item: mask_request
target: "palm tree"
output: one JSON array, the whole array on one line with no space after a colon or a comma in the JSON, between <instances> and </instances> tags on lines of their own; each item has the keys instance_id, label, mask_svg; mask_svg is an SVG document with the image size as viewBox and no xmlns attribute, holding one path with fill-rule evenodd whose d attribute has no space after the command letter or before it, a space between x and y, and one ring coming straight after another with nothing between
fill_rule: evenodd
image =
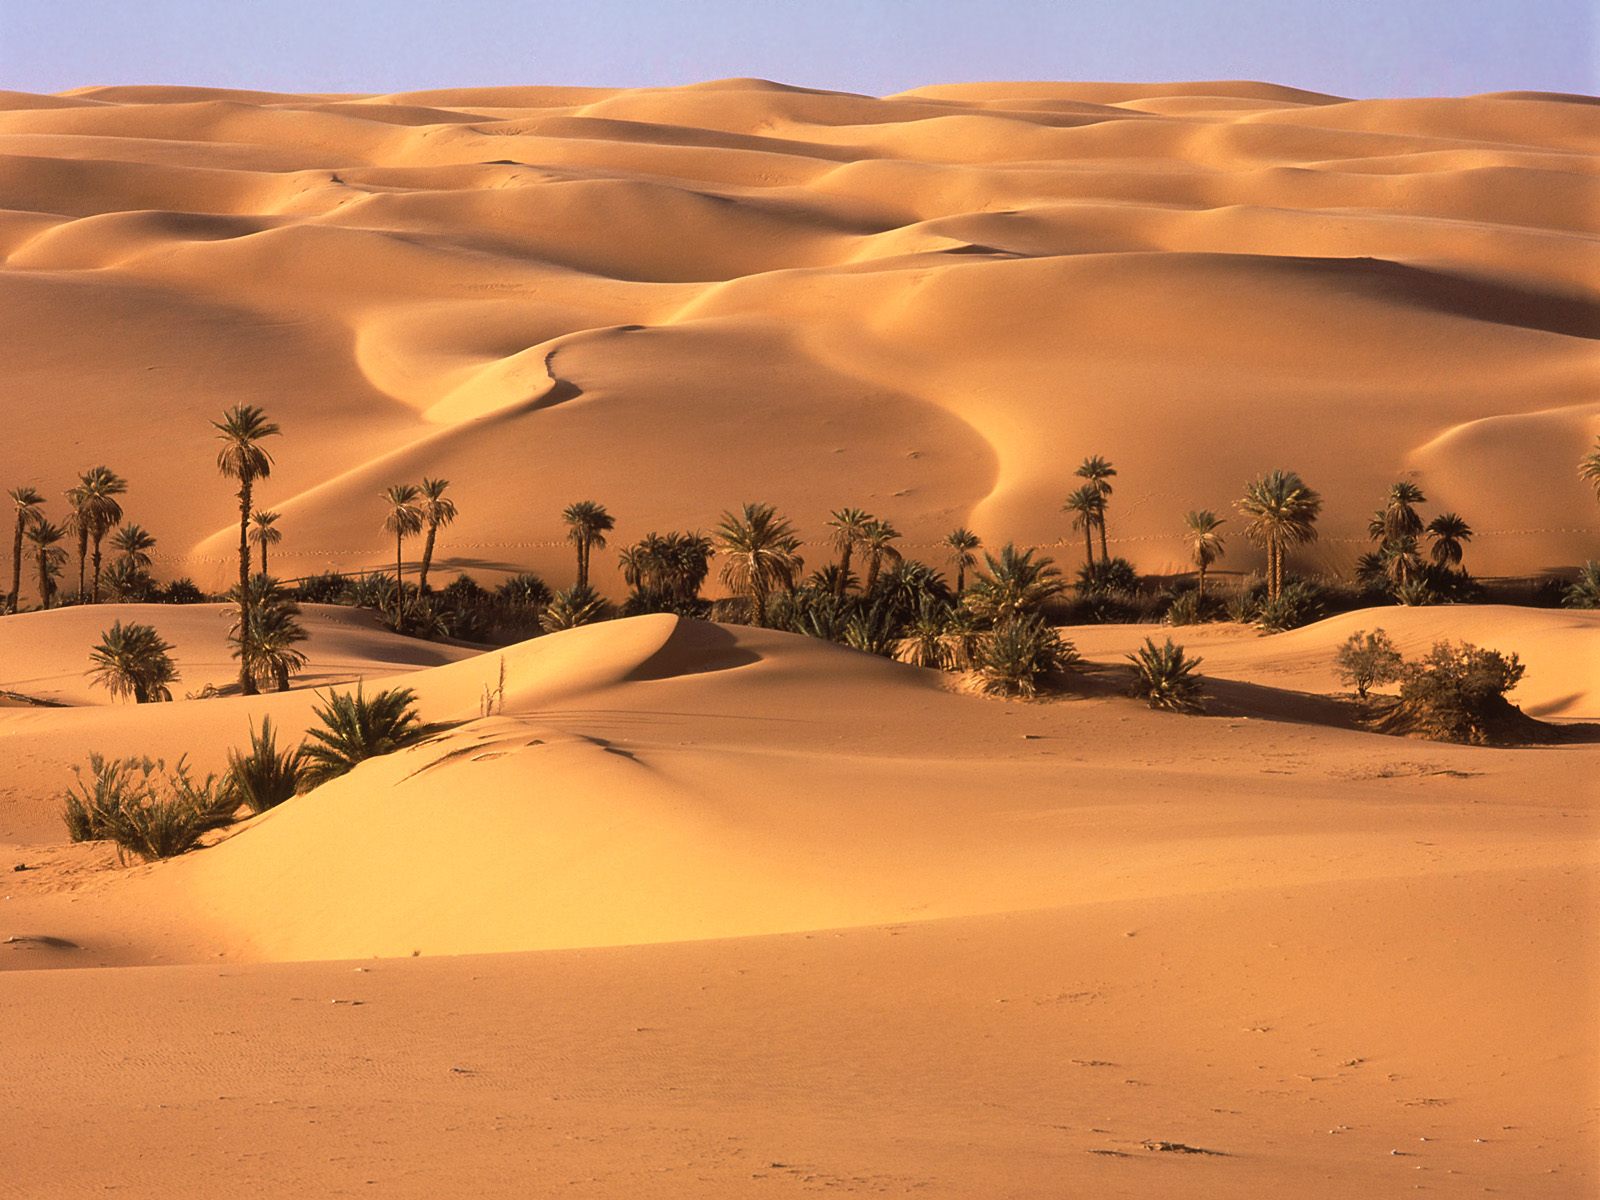
<instances>
[{"instance_id":1,"label":"palm tree","mask_svg":"<svg viewBox=\"0 0 1600 1200\"><path fill-rule=\"evenodd\" d=\"M239 522L238 560L239 564L238 596L241 605L240 626L243 636L248 639L250 627L248 616L250 568L248 533L255 481L270 476L273 458L260 444L264 439L281 433L279 426L268 420L262 409L252 405L238 405L223 414L222 420L211 422L223 444L217 458L217 467L223 477L238 480ZM248 655L242 653L240 683L244 695L255 695L257 690L248 666Z\"/></svg>"},{"instance_id":2,"label":"palm tree","mask_svg":"<svg viewBox=\"0 0 1600 1200\"><path fill-rule=\"evenodd\" d=\"M19 602L22 556L24 535L28 527L41 518L44 498L38 490L30 486L17 486L8 493L14 505L15 515L11 584L7 602L7 611L16 612Z\"/></svg>"},{"instance_id":3,"label":"palm tree","mask_svg":"<svg viewBox=\"0 0 1600 1200\"><path fill-rule=\"evenodd\" d=\"M49 522L41 515L34 520L25 531L25 536L31 545L37 561L41 607L48 610L54 589L53 583L67 557L66 551L56 544L66 537L67 532L64 526Z\"/></svg>"},{"instance_id":4,"label":"palm tree","mask_svg":"<svg viewBox=\"0 0 1600 1200\"><path fill-rule=\"evenodd\" d=\"M1426 527L1426 532L1432 540L1430 556L1435 564L1446 569L1460 568L1464 555L1464 544L1472 540L1473 530L1459 514L1448 512L1435 516Z\"/></svg>"},{"instance_id":5,"label":"palm tree","mask_svg":"<svg viewBox=\"0 0 1600 1200\"><path fill-rule=\"evenodd\" d=\"M972 552L981 548L981 540L976 534L964 527L958 527L945 536L944 543L949 552L949 560L957 572L956 587L955 591L958 596L965 590L965 571L976 564L976 557Z\"/></svg>"},{"instance_id":6,"label":"palm tree","mask_svg":"<svg viewBox=\"0 0 1600 1200\"><path fill-rule=\"evenodd\" d=\"M1386 540L1398 541L1408 537L1415 538L1423 532L1424 524L1414 506L1425 502L1426 498L1421 489L1413 483L1402 481L1392 485L1383 508L1374 519L1369 531Z\"/></svg>"},{"instance_id":7,"label":"palm tree","mask_svg":"<svg viewBox=\"0 0 1600 1200\"><path fill-rule=\"evenodd\" d=\"M259 573L265 575L268 571L268 546L280 544L283 535L281 530L275 527L280 515L277 511L256 509L251 513L248 535L249 541L258 548L260 560Z\"/></svg>"},{"instance_id":8,"label":"palm tree","mask_svg":"<svg viewBox=\"0 0 1600 1200\"><path fill-rule=\"evenodd\" d=\"M1105 507L1105 498L1094 484L1083 484L1070 495L1063 506L1063 511L1073 513L1072 529L1083 531L1085 539L1085 567L1092 567L1094 563L1093 532L1102 525Z\"/></svg>"},{"instance_id":9,"label":"palm tree","mask_svg":"<svg viewBox=\"0 0 1600 1200\"><path fill-rule=\"evenodd\" d=\"M756 626L765 626L768 593L775 587L793 588L802 565L798 552L801 542L787 520L779 516L775 508L770 504L746 503L740 516L726 511L716 533L717 549L725 558L720 577L733 591L749 595Z\"/></svg>"},{"instance_id":10,"label":"palm tree","mask_svg":"<svg viewBox=\"0 0 1600 1200\"><path fill-rule=\"evenodd\" d=\"M1041 555L1035 559L1035 549L1019 550L1011 543L1007 543L997 556L985 553L986 571L979 574L965 595L964 603L977 618L998 624L1014 618L1036 614L1046 602L1064 590L1065 586L1051 558Z\"/></svg>"},{"instance_id":11,"label":"palm tree","mask_svg":"<svg viewBox=\"0 0 1600 1200\"><path fill-rule=\"evenodd\" d=\"M85 489L81 484L68 489L65 494L70 509L64 527L75 535L78 567L78 595L81 602L86 590L86 570L91 520L87 513L88 497Z\"/></svg>"},{"instance_id":12,"label":"palm tree","mask_svg":"<svg viewBox=\"0 0 1600 1200\"><path fill-rule=\"evenodd\" d=\"M864 593L869 595L873 592L884 559L897 563L903 560L901 553L892 543L902 535L887 521L873 520L863 533L862 544L868 555L868 569L863 588Z\"/></svg>"},{"instance_id":13,"label":"palm tree","mask_svg":"<svg viewBox=\"0 0 1600 1200\"><path fill-rule=\"evenodd\" d=\"M1282 590L1284 553L1287 545L1310 543L1317 538L1315 523L1322 506L1321 497L1306 485L1296 472L1274 470L1247 485L1245 495L1235 506L1248 518L1244 533L1249 540L1266 549L1268 557L1268 591L1270 600L1276 600Z\"/></svg>"},{"instance_id":14,"label":"palm tree","mask_svg":"<svg viewBox=\"0 0 1600 1200\"><path fill-rule=\"evenodd\" d=\"M134 623L123 625L119 620L103 636L90 655L93 666L90 672L93 681L105 687L115 697L131 696L136 704L172 700L169 684L180 678L170 657L173 646L165 642L153 626Z\"/></svg>"},{"instance_id":15,"label":"palm tree","mask_svg":"<svg viewBox=\"0 0 1600 1200\"><path fill-rule=\"evenodd\" d=\"M289 691L289 676L302 670L308 661L304 653L294 648L308 636L299 621L300 609L290 594L273 579L265 574L257 574L251 578L248 603L238 605L238 612L248 611L250 626L247 637L241 637L240 619L236 617L228 636L234 655L250 670L258 685L264 687L271 681L278 691Z\"/></svg>"},{"instance_id":16,"label":"palm tree","mask_svg":"<svg viewBox=\"0 0 1600 1200\"><path fill-rule=\"evenodd\" d=\"M1578 470L1579 477L1593 486L1598 500L1600 497L1600 436L1596 436L1595 446L1580 460Z\"/></svg>"},{"instance_id":17,"label":"palm tree","mask_svg":"<svg viewBox=\"0 0 1600 1200\"><path fill-rule=\"evenodd\" d=\"M853 550L866 539L867 534L875 519L872 515L859 508L847 507L833 512L826 525L835 531L832 539L834 548L840 553L839 570L834 577L834 594L841 599L850 579L850 567Z\"/></svg>"},{"instance_id":18,"label":"palm tree","mask_svg":"<svg viewBox=\"0 0 1600 1200\"><path fill-rule=\"evenodd\" d=\"M81 485L84 493L83 511L87 522L87 533L92 544L93 580L91 601L99 603L102 566L102 543L105 536L122 522L124 512L116 497L127 492L127 482L104 465L83 474Z\"/></svg>"},{"instance_id":19,"label":"palm tree","mask_svg":"<svg viewBox=\"0 0 1600 1200\"><path fill-rule=\"evenodd\" d=\"M403 606L403 542L406 537L419 533L423 525L423 516L419 501L422 493L415 484L397 484L389 486L381 495L390 507L384 522L384 529L396 537L396 577L394 619L397 625L402 621Z\"/></svg>"},{"instance_id":20,"label":"palm tree","mask_svg":"<svg viewBox=\"0 0 1600 1200\"><path fill-rule=\"evenodd\" d=\"M1110 479L1116 476L1117 472L1110 462L1101 456L1095 455L1086 458L1075 471L1076 476L1083 479L1098 492L1102 500L1097 519L1101 548L1102 563L1109 562L1105 509L1113 490Z\"/></svg>"},{"instance_id":21,"label":"palm tree","mask_svg":"<svg viewBox=\"0 0 1600 1200\"><path fill-rule=\"evenodd\" d=\"M576 589L586 590L588 586L591 550L596 547L604 549L607 543L604 535L614 529L614 519L601 504L593 501L571 503L563 512L563 518L568 526L568 540L574 544L577 554L577 574Z\"/></svg>"},{"instance_id":22,"label":"palm tree","mask_svg":"<svg viewBox=\"0 0 1600 1200\"><path fill-rule=\"evenodd\" d=\"M448 480L424 477L421 487L421 509L427 532L421 563L419 578L419 594L425 592L435 547L437 531L452 524L458 514L456 504L444 494L450 484Z\"/></svg>"},{"instance_id":23,"label":"palm tree","mask_svg":"<svg viewBox=\"0 0 1600 1200\"><path fill-rule=\"evenodd\" d=\"M157 543L157 539L137 523L129 523L118 528L112 539L112 546L122 561L128 563L133 570L146 571L152 563L151 551Z\"/></svg>"},{"instance_id":24,"label":"palm tree","mask_svg":"<svg viewBox=\"0 0 1600 1200\"><path fill-rule=\"evenodd\" d=\"M1226 550L1224 538L1218 531L1225 520L1218 518L1211 510L1192 510L1185 515L1185 539L1198 573L1198 603L1203 605L1206 573L1210 566L1225 555Z\"/></svg>"}]
</instances>

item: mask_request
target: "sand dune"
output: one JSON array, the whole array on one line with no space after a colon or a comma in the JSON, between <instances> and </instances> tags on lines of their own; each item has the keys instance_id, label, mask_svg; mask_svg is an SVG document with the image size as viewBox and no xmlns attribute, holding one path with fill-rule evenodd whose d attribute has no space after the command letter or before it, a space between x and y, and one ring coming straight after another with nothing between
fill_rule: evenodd
<instances>
[{"instance_id":1,"label":"sand dune","mask_svg":"<svg viewBox=\"0 0 1600 1200\"><path fill-rule=\"evenodd\" d=\"M605 500L628 538L667 524L707 527L724 507L758 496L782 502L813 536L830 507L859 502L886 513L921 547L962 521L989 539L1071 544L1059 507L1069 464L1101 451L1123 470L1113 540L1148 571L1178 563L1177 520L1189 506L1226 507L1246 477L1276 465L1298 468L1329 500L1317 567L1347 568L1376 495L1403 474L1475 524L1472 566L1483 575L1568 566L1593 554L1600 527L1570 468L1596 426L1596 107L1575 96L1353 101L1266 84L971 84L872 99L743 79L672 89L477 88L390 96L302 96L196 88L114 87L0 100L0 309L12 329L3 363L20 411L67 413L93 435L66 442L27 420L0 451L0 476L57 489L93 459L130 476L140 519L165 538L161 570L220 584L229 502L148 468L141 414L159 410L175 450L204 472L205 419L226 399L265 402L288 431L267 500L293 516L285 568L370 565L384 556L373 486L399 471L443 471L474 490L455 565L518 564L564 579L557 512L582 494ZM561 354L582 405L540 406L549 349L637 325L643 337ZM617 436L648 421L649 444Z\"/></svg>"}]
</instances>

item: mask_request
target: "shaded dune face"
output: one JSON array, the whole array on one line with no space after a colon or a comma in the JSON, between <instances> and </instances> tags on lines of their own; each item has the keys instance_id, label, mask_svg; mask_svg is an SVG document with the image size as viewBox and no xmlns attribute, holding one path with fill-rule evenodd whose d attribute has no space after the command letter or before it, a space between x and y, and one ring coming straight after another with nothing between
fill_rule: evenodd
<instances>
[{"instance_id":1,"label":"shaded dune face","mask_svg":"<svg viewBox=\"0 0 1600 1200\"><path fill-rule=\"evenodd\" d=\"M262 501L284 513L283 575L384 562L379 487L424 473L450 477L465 519L441 547L444 569L530 567L564 583L570 570L559 510L590 495L619 515L619 543L665 527L706 527L743 500L775 501L817 540L828 509L860 504L894 520L912 553L931 559L945 530L967 523L988 540L1077 545L1059 509L1074 462L1100 452L1119 466L1113 546L1149 572L1179 567L1182 512L1228 508L1245 480L1273 466L1298 469L1327 499L1322 538L1305 564L1347 570L1386 485L1408 477L1479 530L1468 564L1477 574L1524 573L1594 556L1600 519L1572 467L1600 426L1598 107L1575 97L1531 95L1365 102L1249 83L960 85L873 98L735 80L675 89L504 88L377 96L300 96L184 88L102 87L54 97L0 92L0 361L12 434L0 446L0 479L59 491L83 467L105 460L131 479L131 513L163 538L159 570L219 586L230 568L230 496L210 472L209 418L228 403L263 404L286 430ZM608 558L596 581L621 589ZM1241 543L1226 565L1253 565Z\"/></svg>"}]
</instances>

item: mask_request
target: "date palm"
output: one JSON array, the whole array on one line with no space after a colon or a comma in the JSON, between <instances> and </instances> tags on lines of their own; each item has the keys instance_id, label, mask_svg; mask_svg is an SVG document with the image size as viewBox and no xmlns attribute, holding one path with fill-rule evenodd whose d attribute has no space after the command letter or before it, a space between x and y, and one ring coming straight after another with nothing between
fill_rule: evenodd
<instances>
[{"instance_id":1,"label":"date palm","mask_svg":"<svg viewBox=\"0 0 1600 1200\"><path fill-rule=\"evenodd\" d=\"M54 588L53 581L59 575L62 564L66 561L67 553L59 544L68 534L64 526L50 522L41 515L26 528L25 536L36 559L42 609L49 609Z\"/></svg>"},{"instance_id":2,"label":"date palm","mask_svg":"<svg viewBox=\"0 0 1600 1200\"><path fill-rule=\"evenodd\" d=\"M946 535L943 545L947 548L949 561L956 571L956 593L958 597L965 589L965 571L976 564L977 560L973 551L981 549L981 540L976 534L964 527L959 527Z\"/></svg>"},{"instance_id":3,"label":"date palm","mask_svg":"<svg viewBox=\"0 0 1600 1200\"><path fill-rule=\"evenodd\" d=\"M1197 597L1200 604L1204 604L1206 574L1210 566L1224 556L1226 551L1225 541L1219 530L1226 521L1217 517L1211 510L1192 510L1185 515L1185 540L1198 574Z\"/></svg>"},{"instance_id":4,"label":"date palm","mask_svg":"<svg viewBox=\"0 0 1600 1200\"><path fill-rule=\"evenodd\" d=\"M886 521L874 520L865 529L861 543L868 556L868 568L863 587L864 594L870 595L874 590L882 565L886 560L895 563L902 561L902 554L893 544L902 534Z\"/></svg>"},{"instance_id":5,"label":"date palm","mask_svg":"<svg viewBox=\"0 0 1600 1200\"><path fill-rule=\"evenodd\" d=\"M259 550L259 574L264 575L268 574L268 547L281 543L283 532L275 526L280 517L277 511L256 509L251 514L248 534L249 540Z\"/></svg>"},{"instance_id":6,"label":"date palm","mask_svg":"<svg viewBox=\"0 0 1600 1200\"><path fill-rule=\"evenodd\" d=\"M1459 569L1464 557L1464 545L1472 540L1473 531L1467 522L1458 513L1449 512L1436 515L1425 528L1432 542L1429 553L1433 562L1440 567L1448 569Z\"/></svg>"},{"instance_id":7,"label":"date palm","mask_svg":"<svg viewBox=\"0 0 1600 1200\"><path fill-rule=\"evenodd\" d=\"M128 523L118 528L112 539L111 545L121 560L137 571L145 571L151 566L152 560L151 552L157 543L157 539L137 523Z\"/></svg>"},{"instance_id":8,"label":"date palm","mask_svg":"<svg viewBox=\"0 0 1600 1200\"><path fill-rule=\"evenodd\" d=\"M842 598L851 576L850 569L853 552L857 546L862 544L875 520L872 515L859 508L847 507L833 512L826 525L833 530L832 545L840 554L839 571L833 576L835 597Z\"/></svg>"},{"instance_id":9,"label":"date palm","mask_svg":"<svg viewBox=\"0 0 1600 1200\"><path fill-rule=\"evenodd\" d=\"M397 625L402 621L404 602L403 575L403 544L406 537L415 535L422 530L423 517L420 505L421 491L415 484L394 484L380 493L389 507L384 522L384 530L394 535L396 543L396 578L394 619Z\"/></svg>"},{"instance_id":10,"label":"date palm","mask_svg":"<svg viewBox=\"0 0 1600 1200\"><path fill-rule=\"evenodd\" d=\"M977 618L995 624L1037 614L1046 602L1064 590L1065 586L1051 558L1039 554L1034 549L1020 550L1008 542L997 555L984 554L986 571L980 572L962 601Z\"/></svg>"},{"instance_id":11,"label":"date palm","mask_svg":"<svg viewBox=\"0 0 1600 1200\"><path fill-rule=\"evenodd\" d=\"M172 700L169 684L178 680L179 676L170 656L173 646L165 642L153 626L135 623L124 624L118 620L91 651L91 679L119 698L129 696L138 704Z\"/></svg>"},{"instance_id":12,"label":"date palm","mask_svg":"<svg viewBox=\"0 0 1600 1200\"><path fill-rule=\"evenodd\" d=\"M102 545L104 537L122 522L124 513L117 497L126 493L128 482L105 466L98 466L83 476L83 485L87 494L86 510L89 518L89 534L92 545L92 603L99 603L102 568Z\"/></svg>"},{"instance_id":13,"label":"date palm","mask_svg":"<svg viewBox=\"0 0 1600 1200\"><path fill-rule=\"evenodd\" d=\"M239 523L238 559L239 570L238 591L241 608L239 624L247 646L250 629L248 610L249 601L250 561L248 534L255 482L269 477L273 463L272 455L260 444L267 438L281 434L279 426L269 420L263 410L253 405L238 405L224 412L222 420L211 422L223 444L217 455L217 466L221 476L238 481ZM241 654L240 686L245 695L254 695L258 691L247 664L247 654Z\"/></svg>"},{"instance_id":14,"label":"date palm","mask_svg":"<svg viewBox=\"0 0 1600 1200\"><path fill-rule=\"evenodd\" d=\"M424 477L421 487L420 507L422 511L426 534L419 574L419 594L426 592L427 579L433 558L438 530L453 523L458 514L457 505L444 494L449 486L449 480Z\"/></svg>"},{"instance_id":15,"label":"date palm","mask_svg":"<svg viewBox=\"0 0 1600 1200\"><path fill-rule=\"evenodd\" d=\"M1249 541L1266 549L1268 560L1268 591L1270 600L1276 600L1282 591L1285 551L1288 546L1313 542L1317 536L1315 523L1321 511L1322 501L1318 493L1308 487L1297 473L1280 469L1272 471L1247 485L1245 495L1235 506L1247 519L1244 531Z\"/></svg>"},{"instance_id":16,"label":"date palm","mask_svg":"<svg viewBox=\"0 0 1600 1200\"><path fill-rule=\"evenodd\" d=\"M1113 488L1110 480L1118 474L1111 463L1099 454L1084 459L1075 472L1076 477L1083 479L1100 494L1101 502L1097 518L1102 562L1110 562L1107 543L1106 510Z\"/></svg>"},{"instance_id":17,"label":"date palm","mask_svg":"<svg viewBox=\"0 0 1600 1200\"><path fill-rule=\"evenodd\" d=\"M1398 541L1419 536L1423 531L1425 525L1413 506L1426 502L1426 496L1416 484L1405 481L1400 481L1392 485L1382 508L1374 519L1371 530L1375 537L1380 537L1384 540Z\"/></svg>"},{"instance_id":18,"label":"date palm","mask_svg":"<svg viewBox=\"0 0 1600 1200\"><path fill-rule=\"evenodd\" d=\"M1062 510L1073 514L1072 529L1083 532L1085 539L1085 566L1092 566L1094 562L1093 534L1100 525L1105 510L1105 498L1094 484L1086 483L1074 491L1067 499Z\"/></svg>"},{"instance_id":19,"label":"date palm","mask_svg":"<svg viewBox=\"0 0 1600 1200\"><path fill-rule=\"evenodd\" d=\"M765 626L768 594L776 588L792 588L802 567L799 551L801 542L789 523L770 504L746 503L738 515L726 512L715 534L717 549L724 559L720 574L724 583L734 591L750 598L753 617L757 626Z\"/></svg>"},{"instance_id":20,"label":"date palm","mask_svg":"<svg viewBox=\"0 0 1600 1200\"><path fill-rule=\"evenodd\" d=\"M593 501L581 501L570 505L563 511L563 519L568 527L568 540L576 547L577 569L576 590L587 590L589 585L590 562L592 549L606 547L605 534L613 530L615 525L614 519L601 504Z\"/></svg>"},{"instance_id":21,"label":"date palm","mask_svg":"<svg viewBox=\"0 0 1600 1200\"><path fill-rule=\"evenodd\" d=\"M17 612L19 602L24 534L29 526L42 517L42 507L45 502L43 495L36 489L30 486L19 486L10 490L9 495L14 507L15 516L11 584L7 599L7 609L11 612Z\"/></svg>"},{"instance_id":22,"label":"date palm","mask_svg":"<svg viewBox=\"0 0 1600 1200\"><path fill-rule=\"evenodd\" d=\"M264 688L270 683L279 691L289 691L290 675L301 671L308 661L306 655L295 647L308 637L299 620L300 608L291 595L272 578L264 574L257 574L251 578L249 603L238 605L238 612L248 611L250 626L247 636L242 637L240 619L236 617L228 635L233 654L257 681L258 686ZM229 595L237 602L237 595Z\"/></svg>"},{"instance_id":23,"label":"date palm","mask_svg":"<svg viewBox=\"0 0 1600 1200\"><path fill-rule=\"evenodd\" d=\"M1580 478L1592 486L1596 494L1597 499L1600 499L1600 436L1596 436L1595 446L1579 460L1578 473Z\"/></svg>"}]
</instances>

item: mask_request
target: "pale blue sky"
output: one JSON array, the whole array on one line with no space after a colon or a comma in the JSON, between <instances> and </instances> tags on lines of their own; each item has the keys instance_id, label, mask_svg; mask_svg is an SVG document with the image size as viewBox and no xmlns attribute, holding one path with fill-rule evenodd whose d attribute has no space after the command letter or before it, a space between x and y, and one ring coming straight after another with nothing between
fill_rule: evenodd
<instances>
[{"instance_id":1,"label":"pale blue sky","mask_svg":"<svg viewBox=\"0 0 1600 1200\"><path fill-rule=\"evenodd\" d=\"M1600 93L1599 0L920 0L569 0L99 0L0 0L0 87L43 92L101 83L182 83L277 90L391 91L444 86L534 83L639 86L753 75L804 85L882 94L926 83L1005 79L1142 80L1256 78L1355 96L1452 94L1519 89Z\"/></svg>"}]
</instances>

